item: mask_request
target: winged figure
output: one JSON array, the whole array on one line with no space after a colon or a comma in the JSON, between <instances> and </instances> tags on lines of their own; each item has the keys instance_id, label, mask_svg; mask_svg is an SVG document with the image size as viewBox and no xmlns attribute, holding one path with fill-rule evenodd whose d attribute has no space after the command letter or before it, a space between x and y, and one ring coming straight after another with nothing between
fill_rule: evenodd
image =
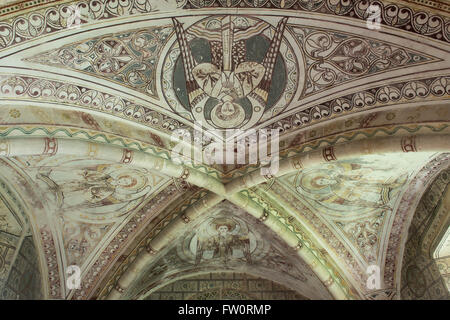
<instances>
[{"instance_id":1,"label":"winged figure","mask_svg":"<svg viewBox=\"0 0 450 320\"><path fill-rule=\"evenodd\" d=\"M254 125L262 115L266 107L274 68L278 56L283 34L288 18L284 18L279 21L264 58L261 62L251 61L245 61L246 55L245 39L260 33L270 26L266 23L260 21L246 28L237 28L233 22L231 16L226 16L221 21L221 25L217 28L206 31L197 26L189 27L189 33L208 40L211 45L211 62L197 63L192 54L183 25L177 19L173 18L178 43L180 48L186 81L186 87L189 103L195 119L204 123L208 123L215 128L248 128ZM212 97L215 104L211 110L210 119L206 120L205 107ZM252 107L249 115L240 103L242 98L248 98Z\"/></svg>"}]
</instances>

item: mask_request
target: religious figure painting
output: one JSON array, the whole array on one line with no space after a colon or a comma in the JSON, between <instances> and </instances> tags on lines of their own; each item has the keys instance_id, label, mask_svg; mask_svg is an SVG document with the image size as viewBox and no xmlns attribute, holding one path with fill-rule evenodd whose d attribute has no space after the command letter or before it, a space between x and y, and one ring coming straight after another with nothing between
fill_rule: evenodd
<instances>
[{"instance_id":1,"label":"religious figure painting","mask_svg":"<svg viewBox=\"0 0 450 320\"><path fill-rule=\"evenodd\" d=\"M225 265L234 259L242 259L248 263L252 262L251 252L255 249L256 243L253 235L248 229L247 224L236 217L230 217L222 216L211 219L202 225L201 232L193 237L190 244L190 249L195 256L195 264L198 264L204 260L217 260L225 264Z\"/></svg>"},{"instance_id":2,"label":"religious figure painting","mask_svg":"<svg viewBox=\"0 0 450 320\"><path fill-rule=\"evenodd\" d=\"M292 180L298 195L313 208L328 215L336 217L343 217L356 214L360 216L366 216L378 212L391 212L394 205L393 201L402 189L409 177L407 170L407 160L399 157L399 161L406 165L402 167L383 156L368 156L364 159L346 160L319 166L298 172Z\"/></svg>"}]
</instances>

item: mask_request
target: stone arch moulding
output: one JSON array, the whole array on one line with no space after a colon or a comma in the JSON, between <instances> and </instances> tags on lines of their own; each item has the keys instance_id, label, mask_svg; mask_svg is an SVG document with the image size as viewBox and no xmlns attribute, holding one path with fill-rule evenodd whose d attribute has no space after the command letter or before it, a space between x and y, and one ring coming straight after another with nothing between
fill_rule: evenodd
<instances>
[{"instance_id":1,"label":"stone arch moulding","mask_svg":"<svg viewBox=\"0 0 450 320\"><path fill-rule=\"evenodd\" d=\"M1 299L48 299L49 295L48 281L45 276L47 270L45 257L43 254L44 249L39 238L39 231L36 227L36 218L32 210L23 199L23 194L14 188L14 184L8 179L4 177L3 173L4 168L0 162L1 171L0 174L0 205L5 206L9 209L9 216L2 215L3 220L2 222L6 221L6 230L2 224L2 231L8 232L9 219L17 219L21 229L21 233L16 246L14 255L9 266L9 271L0 288L1 290ZM13 278L13 267L16 268L18 263L22 264L19 277L16 270L15 280L12 284L10 278ZM13 231L10 236L16 235ZM5 286L9 286L8 291Z\"/></svg>"}]
</instances>

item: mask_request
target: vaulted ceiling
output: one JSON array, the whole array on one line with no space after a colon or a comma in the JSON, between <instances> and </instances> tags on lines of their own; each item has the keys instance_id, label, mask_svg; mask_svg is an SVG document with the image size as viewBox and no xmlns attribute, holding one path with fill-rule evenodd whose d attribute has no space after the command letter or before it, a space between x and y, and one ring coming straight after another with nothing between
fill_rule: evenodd
<instances>
[{"instance_id":1,"label":"vaulted ceiling","mask_svg":"<svg viewBox=\"0 0 450 320\"><path fill-rule=\"evenodd\" d=\"M0 298L5 299L186 299L199 298L352 299L421 298L424 294L409 295L402 291L402 265L406 244L412 242L410 225L425 193L450 163L450 7L449 1L239 0L1 0L0 5ZM236 135L243 138L253 129L279 133L279 168L270 170L265 162L213 163L195 158L213 145L212 139L198 136L201 130L241 129ZM448 267L448 221L434 247L427 247L431 258ZM66 285L72 264L81 268L81 288L71 289ZM381 288L367 286L370 265L380 267ZM370 4L380 8L380 26L374 29ZM427 292L427 298L446 296L448 288L441 289ZM437 198L446 205L446 193L441 191ZM250 148L244 148L243 155L250 159ZM448 206L438 212L448 216ZM272 157L276 146L271 142Z\"/></svg>"}]
</instances>

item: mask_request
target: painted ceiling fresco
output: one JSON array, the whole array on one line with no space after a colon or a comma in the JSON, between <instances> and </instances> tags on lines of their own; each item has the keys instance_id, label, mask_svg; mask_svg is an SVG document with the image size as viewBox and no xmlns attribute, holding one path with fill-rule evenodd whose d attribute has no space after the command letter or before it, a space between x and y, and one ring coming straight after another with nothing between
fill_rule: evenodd
<instances>
[{"instance_id":1,"label":"painted ceiling fresco","mask_svg":"<svg viewBox=\"0 0 450 320\"><path fill-rule=\"evenodd\" d=\"M446 173L450 163L450 6L441 1L239 0L121 0L9 0L0 2L0 298L7 299L407 299L446 298L449 290L448 202ZM198 134L233 130L231 157L251 159L251 152L252 133L262 129L280 141L267 143L269 155L277 158L277 171L263 161L214 163L194 158L214 145L215 140ZM80 267L80 287L68 287L69 266ZM368 268L375 266L380 269L380 286L368 287ZM379 6L378 28L371 27L371 5ZM177 161L183 143L191 153L183 155L183 164ZM426 208L426 203L436 209L436 219ZM426 249L427 255L419 254L418 247Z\"/></svg>"},{"instance_id":2,"label":"painted ceiling fresco","mask_svg":"<svg viewBox=\"0 0 450 320\"><path fill-rule=\"evenodd\" d=\"M30 233L30 226L28 220L20 209L16 211L15 205L9 201L6 197L0 196L0 299L42 299L43 297L40 268L39 256Z\"/></svg>"},{"instance_id":3,"label":"painted ceiling fresco","mask_svg":"<svg viewBox=\"0 0 450 320\"><path fill-rule=\"evenodd\" d=\"M294 250L286 245L269 229L265 226L257 223L257 219L250 216L243 210L227 201L212 207L205 218L198 220L193 229L179 236L165 251L160 253L161 258L155 257L155 261L151 263L140 279L136 280L135 288L130 290L130 295L145 296L167 282L182 278L191 273L204 273L209 270L238 271L266 278L270 273L272 279L296 292L302 292L307 297L313 299L331 299L330 294L311 269L296 255Z\"/></svg>"},{"instance_id":4,"label":"painted ceiling fresco","mask_svg":"<svg viewBox=\"0 0 450 320\"><path fill-rule=\"evenodd\" d=\"M391 229L395 213L398 209L400 199L406 188L419 169L433 158L434 154L420 153L418 154L372 155L318 166L282 177L270 190L279 196L292 206L293 213L297 209L301 216L306 216L311 227L322 233L324 238L334 250L342 250L348 252L352 252L353 258L346 261L349 265L361 265L365 269L370 265L384 266L386 240ZM345 238L343 246L338 249L332 238ZM326 238L324 231L318 228L325 228L335 236ZM355 277L367 278L365 274L357 271Z\"/></svg>"}]
</instances>

